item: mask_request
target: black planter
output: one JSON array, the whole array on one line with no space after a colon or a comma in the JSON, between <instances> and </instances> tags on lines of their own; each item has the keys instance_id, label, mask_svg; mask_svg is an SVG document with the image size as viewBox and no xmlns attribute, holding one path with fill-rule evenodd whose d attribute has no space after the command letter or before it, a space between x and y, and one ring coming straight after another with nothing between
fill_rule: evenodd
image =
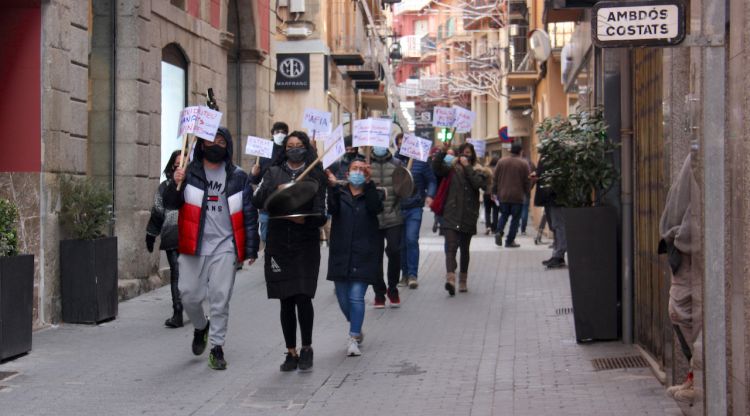
<instances>
[{"instance_id":1,"label":"black planter","mask_svg":"<svg viewBox=\"0 0 750 416\"><path fill-rule=\"evenodd\" d=\"M8 257L0 257L0 361L26 353L31 350L32 340L33 283L34 275L34 255L20 255Z\"/></svg>"},{"instance_id":2,"label":"black planter","mask_svg":"<svg viewBox=\"0 0 750 416\"><path fill-rule=\"evenodd\" d=\"M618 268L617 219L614 209L610 207L590 207L586 208L569 208L563 209L567 242L569 273L576 337L577 342L584 342L598 340L613 340L619 338L618 299L618 283L619 279Z\"/></svg>"},{"instance_id":3,"label":"black planter","mask_svg":"<svg viewBox=\"0 0 750 416\"><path fill-rule=\"evenodd\" d=\"M117 260L117 237L109 237L93 240L64 240L60 242L61 287L62 307L62 318L64 322L73 323L96 323L115 318L118 311Z\"/></svg>"}]
</instances>

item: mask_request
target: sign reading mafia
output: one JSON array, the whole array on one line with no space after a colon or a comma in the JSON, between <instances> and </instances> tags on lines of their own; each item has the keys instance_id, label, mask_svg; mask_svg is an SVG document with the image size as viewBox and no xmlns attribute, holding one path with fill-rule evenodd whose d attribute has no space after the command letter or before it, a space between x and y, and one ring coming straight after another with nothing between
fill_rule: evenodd
<instances>
[{"instance_id":1,"label":"sign reading mafia","mask_svg":"<svg viewBox=\"0 0 750 416\"><path fill-rule=\"evenodd\" d=\"M682 42L685 36L685 7L682 0L654 0L652 1L635 1L631 2L613 1L598 2L593 8L592 19L592 35L597 46L604 48L609 47L654 46L673 46Z\"/></svg>"},{"instance_id":2,"label":"sign reading mafia","mask_svg":"<svg viewBox=\"0 0 750 416\"><path fill-rule=\"evenodd\" d=\"M277 54L277 69L275 85L276 90L310 89L310 61L309 54Z\"/></svg>"}]
</instances>

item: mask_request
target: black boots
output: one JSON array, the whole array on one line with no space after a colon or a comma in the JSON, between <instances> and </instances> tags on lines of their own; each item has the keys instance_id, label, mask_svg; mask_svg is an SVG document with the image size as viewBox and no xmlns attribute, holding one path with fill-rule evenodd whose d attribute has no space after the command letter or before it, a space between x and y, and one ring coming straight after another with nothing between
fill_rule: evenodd
<instances>
[{"instance_id":1,"label":"black boots","mask_svg":"<svg viewBox=\"0 0 750 416\"><path fill-rule=\"evenodd\" d=\"M183 308L181 302L173 305L173 316L169 318L165 321L165 326L171 328L179 328L184 326L183 321Z\"/></svg>"}]
</instances>

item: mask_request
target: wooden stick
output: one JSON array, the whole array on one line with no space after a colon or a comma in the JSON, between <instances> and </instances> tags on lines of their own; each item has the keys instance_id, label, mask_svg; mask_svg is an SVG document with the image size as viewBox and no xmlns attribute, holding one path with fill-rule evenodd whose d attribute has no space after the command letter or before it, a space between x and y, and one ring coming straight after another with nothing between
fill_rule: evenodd
<instances>
[{"instance_id":1,"label":"wooden stick","mask_svg":"<svg viewBox=\"0 0 750 416\"><path fill-rule=\"evenodd\" d=\"M295 182L298 182L302 180L314 167L318 163L324 158L326 154L336 147L337 146L331 146L327 149L312 163L295 179Z\"/></svg>"},{"instance_id":2,"label":"wooden stick","mask_svg":"<svg viewBox=\"0 0 750 416\"><path fill-rule=\"evenodd\" d=\"M411 171L413 165L414 159L410 158L407 164L407 165L406 169L410 171Z\"/></svg>"},{"instance_id":3,"label":"wooden stick","mask_svg":"<svg viewBox=\"0 0 750 416\"><path fill-rule=\"evenodd\" d=\"M365 150L366 162L369 166L371 162L371 153L372 147L370 146L365 146Z\"/></svg>"},{"instance_id":4,"label":"wooden stick","mask_svg":"<svg viewBox=\"0 0 750 416\"><path fill-rule=\"evenodd\" d=\"M183 141L181 150L181 154L180 169L184 169L188 155L186 155L186 147L188 144L188 135L184 133L183 137ZM177 187L177 191L181 190L182 184L181 182ZM191 148L192 146L193 138L189 140L190 143ZM184 178L183 181L184 183Z\"/></svg>"}]
</instances>

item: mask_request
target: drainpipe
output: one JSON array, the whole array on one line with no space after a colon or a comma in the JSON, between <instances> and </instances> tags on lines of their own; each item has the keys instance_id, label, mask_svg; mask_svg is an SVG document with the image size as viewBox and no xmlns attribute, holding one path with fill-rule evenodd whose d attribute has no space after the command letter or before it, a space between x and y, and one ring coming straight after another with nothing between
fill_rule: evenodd
<instances>
[{"instance_id":1,"label":"drainpipe","mask_svg":"<svg viewBox=\"0 0 750 416\"><path fill-rule=\"evenodd\" d=\"M115 236L115 225L116 217L115 213L116 203L116 95L117 53L117 1L113 0L111 4L112 21L112 35L111 63L110 86L111 90L110 99L110 119L111 173L112 213L112 220L110 223L110 236Z\"/></svg>"},{"instance_id":2,"label":"drainpipe","mask_svg":"<svg viewBox=\"0 0 750 416\"><path fill-rule=\"evenodd\" d=\"M237 137L236 142L240 145L237 150L241 149L242 141L242 134L241 130L242 126L242 82L241 71L242 69L240 60L241 50L242 50L241 45L242 40L241 36L240 11L238 1L234 0L234 2L236 13L236 20L237 30L235 42L236 46L236 71L235 75L236 79L236 91L235 104ZM237 165L241 167L242 157L242 151L236 151L237 159Z\"/></svg>"},{"instance_id":3,"label":"drainpipe","mask_svg":"<svg viewBox=\"0 0 750 416\"><path fill-rule=\"evenodd\" d=\"M620 58L620 73L621 151L621 198L622 220L621 271L622 278L621 285L622 341L626 344L633 344L633 258L634 254L633 235L633 156L632 106L631 102L632 98L630 50L623 47Z\"/></svg>"},{"instance_id":4,"label":"drainpipe","mask_svg":"<svg viewBox=\"0 0 750 416\"><path fill-rule=\"evenodd\" d=\"M704 232L703 247L704 263L704 348L705 364L704 368L706 415L727 415L727 363L726 296L725 289L726 277L724 264L726 257L725 245L726 227L724 210L726 206L725 189L725 117L726 35L725 31L727 2L704 0L700 2L702 27L694 31L701 33L701 40L708 40L699 47L700 94L701 116L699 132L703 139L698 141L703 145L703 175L704 189L703 196Z\"/></svg>"}]
</instances>

